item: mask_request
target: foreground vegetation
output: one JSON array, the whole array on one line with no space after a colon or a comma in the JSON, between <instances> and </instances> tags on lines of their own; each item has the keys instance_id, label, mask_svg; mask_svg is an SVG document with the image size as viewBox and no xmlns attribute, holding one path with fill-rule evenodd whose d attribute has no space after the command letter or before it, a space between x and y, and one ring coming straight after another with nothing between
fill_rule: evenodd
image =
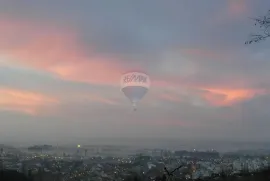
<instances>
[{"instance_id":1,"label":"foreground vegetation","mask_svg":"<svg viewBox=\"0 0 270 181\"><path fill-rule=\"evenodd\" d=\"M232 175L224 175L226 174L216 175L209 178L205 178L197 179L197 181L270 181L270 168L268 169L251 173L243 173ZM3 181L36 181L36 179L30 178L28 178L23 174L16 171L8 170L3 170L1 171L0 172L0 180ZM165 175L158 176L153 180L158 181L184 181L193 180L191 179L184 179L176 178L172 175L163 174ZM124 180L129 181L142 181L151 180L148 178L141 178L138 176L131 176L127 178ZM42 179L42 181L48 181L43 179Z\"/></svg>"},{"instance_id":2,"label":"foreground vegetation","mask_svg":"<svg viewBox=\"0 0 270 181\"><path fill-rule=\"evenodd\" d=\"M270 168L268 169L262 170L257 172L247 173L242 173L231 175L224 174L214 175L210 177L206 178L201 178L193 180L194 179L187 179L175 178L173 174L169 175L167 174L161 175L163 176L158 176L154 179L152 181L195 181L270 181ZM131 176L127 178L126 177L125 181L147 181L151 179L143 178L142 178L138 176Z\"/></svg>"}]
</instances>

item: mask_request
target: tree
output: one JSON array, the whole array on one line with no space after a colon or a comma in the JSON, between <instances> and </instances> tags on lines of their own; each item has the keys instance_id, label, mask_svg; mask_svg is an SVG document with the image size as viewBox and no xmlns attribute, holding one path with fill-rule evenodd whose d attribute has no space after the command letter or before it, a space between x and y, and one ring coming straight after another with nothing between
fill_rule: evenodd
<instances>
[{"instance_id":1,"label":"tree","mask_svg":"<svg viewBox=\"0 0 270 181\"><path fill-rule=\"evenodd\" d=\"M253 34L250 36L250 40L246 41L245 44L249 44L259 42L263 40L265 40L270 37L270 9L265 16L260 17L256 18L253 18L251 19L255 21L255 26L259 26L259 27L262 32L257 34Z\"/></svg>"}]
</instances>

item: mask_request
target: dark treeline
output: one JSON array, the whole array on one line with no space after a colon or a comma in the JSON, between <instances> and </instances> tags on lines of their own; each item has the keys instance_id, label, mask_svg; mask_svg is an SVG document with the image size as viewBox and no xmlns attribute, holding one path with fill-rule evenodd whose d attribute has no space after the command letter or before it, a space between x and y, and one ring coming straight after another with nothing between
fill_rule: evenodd
<instances>
[{"instance_id":1,"label":"dark treeline","mask_svg":"<svg viewBox=\"0 0 270 181\"><path fill-rule=\"evenodd\" d=\"M125 181L148 181L152 180L159 181L270 181L270 169L266 169L261 171L249 173L243 173L232 175L221 174L212 176L207 178L193 179L176 178L173 174L171 175L165 174L155 177L157 178L152 179L148 178L144 178L137 175L130 176L125 179Z\"/></svg>"},{"instance_id":2,"label":"dark treeline","mask_svg":"<svg viewBox=\"0 0 270 181\"><path fill-rule=\"evenodd\" d=\"M32 181L32 179L28 178L22 173L16 172L18 171L10 170L0 170L0 181Z\"/></svg>"},{"instance_id":3,"label":"dark treeline","mask_svg":"<svg viewBox=\"0 0 270 181\"><path fill-rule=\"evenodd\" d=\"M235 175L218 175L207 178L196 179L195 181L270 181L270 169L266 169L268 170L263 170L258 172L248 173L243 173ZM37 180L32 178L28 178L23 174L16 171L10 170L1 170L0 173L0 181L32 181ZM159 181L189 181L189 179L185 179L177 178L174 177L172 173L171 175L166 174L162 174L164 175L157 176L153 179L148 178L144 178L138 175L136 175L130 176L125 179L125 181L148 181L152 180ZM46 179L42 179L43 181L47 181ZM191 178L190 181L192 180ZM47 180L50 181L52 180Z\"/></svg>"}]
</instances>

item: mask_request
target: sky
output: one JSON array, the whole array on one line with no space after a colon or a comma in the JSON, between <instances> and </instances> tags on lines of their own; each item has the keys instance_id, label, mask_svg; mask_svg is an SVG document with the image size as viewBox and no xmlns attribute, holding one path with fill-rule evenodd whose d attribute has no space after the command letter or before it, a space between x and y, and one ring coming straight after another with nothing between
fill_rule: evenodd
<instances>
[{"instance_id":1,"label":"sky","mask_svg":"<svg viewBox=\"0 0 270 181\"><path fill-rule=\"evenodd\" d=\"M112 1L98 0L40 0L0 0L0 141L6 140L21 141L30 140L63 141L75 138L174 138L188 140L221 140L266 141L270 139L269 127L270 123L270 70L270 40L250 45L243 44L251 33L260 31L250 18L265 15L270 8L270 0L230 0L224 1L208 0L204 1L162 0L149 1L141 0L116 0ZM123 73L135 69L147 72L151 79L151 86L146 96L139 102L137 111L133 112L131 104L120 90L120 78Z\"/></svg>"}]
</instances>

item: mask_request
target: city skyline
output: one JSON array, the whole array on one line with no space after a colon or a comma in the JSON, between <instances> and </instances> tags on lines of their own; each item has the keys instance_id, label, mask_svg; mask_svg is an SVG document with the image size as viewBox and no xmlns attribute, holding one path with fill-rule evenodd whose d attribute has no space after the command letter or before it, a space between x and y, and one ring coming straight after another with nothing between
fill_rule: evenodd
<instances>
[{"instance_id":1,"label":"city skyline","mask_svg":"<svg viewBox=\"0 0 270 181\"><path fill-rule=\"evenodd\" d=\"M79 1L65 0L54 1L48 0L40 2L29 0L24 2L17 0L0 0L0 132L0 141L6 140L19 141L69 139L73 137L92 138L106 137L117 138L174 138L202 140L222 140L267 141L270 137L268 129L270 125L270 95L269 88L270 72L269 49L270 41L249 45L244 44L250 34L259 31L250 18L265 15L270 8L270 2L266 0L215 1L211 0L201 2L179 1L158 1L152 2L139 0L135 2L121 0L107 1L94 0L90 1L84 0ZM137 69L147 72L151 80L150 90L138 105L138 110L134 112L131 104L120 90L120 79L123 72Z\"/></svg>"}]
</instances>

